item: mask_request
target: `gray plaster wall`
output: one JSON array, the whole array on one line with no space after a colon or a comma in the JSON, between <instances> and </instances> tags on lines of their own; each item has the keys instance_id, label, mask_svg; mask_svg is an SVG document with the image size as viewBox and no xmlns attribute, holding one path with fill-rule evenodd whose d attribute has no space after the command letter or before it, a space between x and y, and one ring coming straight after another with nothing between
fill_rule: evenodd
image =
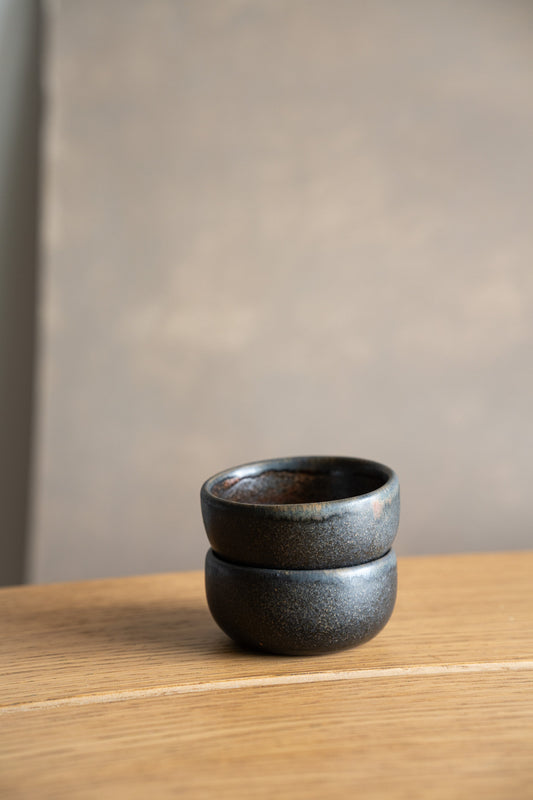
<instances>
[{"instance_id":1,"label":"gray plaster wall","mask_svg":"<svg viewBox=\"0 0 533 800\"><path fill-rule=\"evenodd\" d=\"M39 416L30 577L36 582L201 567L206 546L197 499L201 482L218 469L257 458L306 453L353 454L389 462L401 475L403 510L397 550L401 554L522 548L532 545L533 345L533 6L521 2L462 1L240 0L54 0L48 4L46 165Z\"/></svg>"}]
</instances>

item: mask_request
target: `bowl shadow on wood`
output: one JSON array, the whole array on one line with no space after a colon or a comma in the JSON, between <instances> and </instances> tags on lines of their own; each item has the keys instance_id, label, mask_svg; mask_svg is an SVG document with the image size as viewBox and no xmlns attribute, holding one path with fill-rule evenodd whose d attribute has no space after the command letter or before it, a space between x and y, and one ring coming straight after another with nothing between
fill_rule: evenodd
<instances>
[{"instance_id":1,"label":"bowl shadow on wood","mask_svg":"<svg viewBox=\"0 0 533 800\"><path fill-rule=\"evenodd\" d=\"M293 656L282 656L268 653L259 649L235 643L217 626L205 604L152 604L148 607L135 603L110 606L100 613L71 629L70 635L86 645L87 637L95 641L91 646L100 649L108 655L110 650L120 657L120 652L151 651L154 655L171 656L179 653L182 657L188 653L208 657L243 659L249 658L278 659L282 658L291 660Z\"/></svg>"},{"instance_id":2,"label":"bowl shadow on wood","mask_svg":"<svg viewBox=\"0 0 533 800\"><path fill-rule=\"evenodd\" d=\"M141 600L128 602L111 600L79 603L66 607L59 598L42 609L18 609L17 626L10 634L16 638L17 630L31 631L32 646L44 656L48 655L51 640L56 650L59 642L67 653L87 652L88 639L93 660L107 660L111 657L120 659L137 652L166 659L189 654L220 658L277 657L235 645L218 627L210 615L205 599L189 599L173 602L166 597L145 602Z\"/></svg>"}]
</instances>

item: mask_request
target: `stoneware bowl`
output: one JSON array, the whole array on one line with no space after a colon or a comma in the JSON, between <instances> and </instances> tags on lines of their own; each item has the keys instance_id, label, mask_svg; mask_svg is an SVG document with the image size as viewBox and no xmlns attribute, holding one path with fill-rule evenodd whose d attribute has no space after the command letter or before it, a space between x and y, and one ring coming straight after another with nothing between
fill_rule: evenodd
<instances>
[{"instance_id":1,"label":"stoneware bowl","mask_svg":"<svg viewBox=\"0 0 533 800\"><path fill-rule=\"evenodd\" d=\"M277 570L243 566L224 561L210 550L206 559L206 589L208 604L213 617L222 630L239 644L272 653L288 655L313 655L359 645L374 637L387 623L394 608L397 586L396 558L393 550L375 561L358 566L321 570Z\"/></svg>"},{"instance_id":2,"label":"stoneware bowl","mask_svg":"<svg viewBox=\"0 0 533 800\"><path fill-rule=\"evenodd\" d=\"M398 477L390 468L376 462L356 458L312 456L267 460L236 467L217 474L205 482L201 490L202 513L209 542L216 553L226 560L251 566L287 569L327 569L361 564L380 558L390 550L398 528L400 506Z\"/></svg>"}]
</instances>

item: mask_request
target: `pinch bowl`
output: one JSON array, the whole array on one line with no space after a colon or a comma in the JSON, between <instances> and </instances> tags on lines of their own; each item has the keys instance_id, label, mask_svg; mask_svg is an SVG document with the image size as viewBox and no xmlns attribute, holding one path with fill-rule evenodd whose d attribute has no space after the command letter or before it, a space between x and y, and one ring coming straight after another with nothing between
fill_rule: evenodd
<instances>
[{"instance_id":1,"label":"pinch bowl","mask_svg":"<svg viewBox=\"0 0 533 800\"><path fill-rule=\"evenodd\" d=\"M225 561L209 549L205 567L206 592L209 609L215 621L224 632L239 645L261 651L285 655L315 655L363 644L378 634L386 624L393 611L397 589L397 571L396 556L392 550L377 560L356 566L316 570L282 570L245 566Z\"/></svg>"},{"instance_id":2,"label":"pinch bowl","mask_svg":"<svg viewBox=\"0 0 533 800\"><path fill-rule=\"evenodd\" d=\"M221 558L235 563L271 569L329 569L354 566L381 558L390 550L398 530L400 507L399 481L393 470L378 462L348 457L306 456L259 461L220 472L206 481L201 488L201 508L206 532L212 548Z\"/></svg>"}]
</instances>

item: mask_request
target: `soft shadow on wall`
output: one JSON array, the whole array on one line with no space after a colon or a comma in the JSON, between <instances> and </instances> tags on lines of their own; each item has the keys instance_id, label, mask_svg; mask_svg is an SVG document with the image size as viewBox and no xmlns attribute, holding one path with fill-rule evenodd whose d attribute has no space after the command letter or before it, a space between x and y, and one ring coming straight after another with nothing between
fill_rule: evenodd
<instances>
[{"instance_id":1,"label":"soft shadow on wall","mask_svg":"<svg viewBox=\"0 0 533 800\"><path fill-rule=\"evenodd\" d=\"M197 498L201 481L221 468L257 458L300 453L352 454L381 460L397 469L402 483L403 515L397 547L399 554L513 548L530 546L533 373L531 369L533 302L532 244L533 10L526 3L354 2L181 2L56 0L48 4L46 174L38 445L30 578L39 581L201 567L206 547Z\"/></svg>"},{"instance_id":2,"label":"soft shadow on wall","mask_svg":"<svg viewBox=\"0 0 533 800\"><path fill-rule=\"evenodd\" d=\"M36 318L38 167L40 107L39 71L40 67L40 6L35 0L0 0L0 513L0 586L21 582L25 573L31 458Z\"/></svg>"}]
</instances>

